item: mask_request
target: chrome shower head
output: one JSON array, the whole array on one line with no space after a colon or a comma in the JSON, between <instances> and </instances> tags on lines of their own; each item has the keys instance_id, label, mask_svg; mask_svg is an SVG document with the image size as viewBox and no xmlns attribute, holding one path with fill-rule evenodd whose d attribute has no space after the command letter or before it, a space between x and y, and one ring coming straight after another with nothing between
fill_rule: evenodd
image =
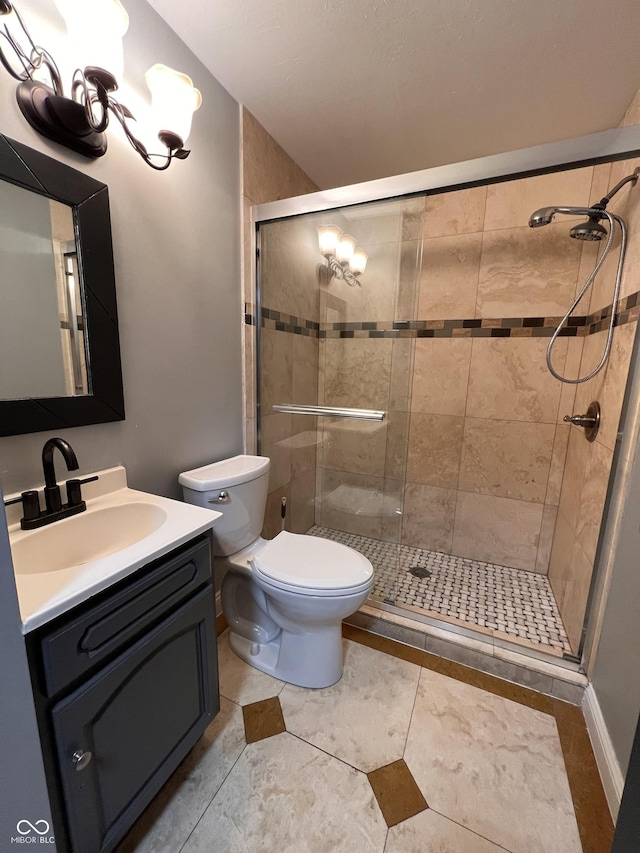
<instances>
[{"instance_id":1,"label":"chrome shower head","mask_svg":"<svg viewBox=\"0 0 640 853\"><path fill-rule=\"evenodd\" d=\"M548 225L553 219L555 214L559 209L555 207L546 207L537 210L530 216L528 224L533 228Z\"/></svg>"},{"instance_id":2,"label":"chrome shower head","mask_svg":"<svg viewBox=\"0 0 640 853\"><path fill-rule=\"evenodd\" d=\"M576 225L570 230L570 236L575 239L583 241L599 241L607 237L608 233L606 229L599 222L600 216L596 214L589 216L587 221Z\"/></svg>"}]
</instances>

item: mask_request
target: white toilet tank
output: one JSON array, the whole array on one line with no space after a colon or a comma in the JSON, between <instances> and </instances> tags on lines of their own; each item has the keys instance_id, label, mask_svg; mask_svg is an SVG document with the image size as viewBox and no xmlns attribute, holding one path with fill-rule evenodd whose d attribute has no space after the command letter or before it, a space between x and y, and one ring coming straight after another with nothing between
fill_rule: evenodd
<instances>
[{"instance_id":1,"label":"white toilet tank","mask_svg":"<svg viewBox=\"0 0 640 853\"><path fill-rule=\"evenodd\" d=\"M221 512L223 516L213 526L215 556L228 556L242 549L258 538L262 529L268 489L270 461L268 457L239 455L180 474L179 481L183 488L183 494L186 502Z\"/></svg>"}]
</instances>

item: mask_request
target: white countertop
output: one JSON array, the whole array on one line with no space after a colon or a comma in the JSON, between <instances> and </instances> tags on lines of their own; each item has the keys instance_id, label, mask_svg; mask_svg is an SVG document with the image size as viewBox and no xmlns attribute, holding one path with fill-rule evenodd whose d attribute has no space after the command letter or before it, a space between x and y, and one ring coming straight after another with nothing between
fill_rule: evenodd
<instances>
[{"instance_id":1,"label":"white countertop","mask_svg":"<svg viewBox=\"0 0 640 853\"><path fill-rule=\"evenodd\" d=\"M127 488L125 468L118 467L97 472L99 479L82 487L88 513L125 504L141 503L161 508L167 519L153 532L143 538L112 553L90 561L47 572L47 567L29 566L28 571L14 572L23 630L25 634L67 611L133 573L138 569L178 547L211 528L222 513L166 498ZM12 546L28 537L38 536L39 530L25 531L20 529L21 504L7 507L10 542ZM73 523L82 514L54 522L59 534L74 530Z\"/></svg>"}]
</instances>

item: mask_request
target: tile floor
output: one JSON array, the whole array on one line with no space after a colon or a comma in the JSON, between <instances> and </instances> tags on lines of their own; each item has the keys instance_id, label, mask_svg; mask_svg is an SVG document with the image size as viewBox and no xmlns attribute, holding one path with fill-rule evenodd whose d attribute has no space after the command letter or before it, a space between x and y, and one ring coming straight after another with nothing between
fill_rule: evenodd
<instances>
[{"instance_id":1,"label":"tile floor","mask_svg":"<svg viewBox=\"0 0 640 853\"><path fill-rule=\"evenodd\" d=\"M399 545L314 525L307 533L341 542L363 553L373 564L376 574L372 596L382 601L421 610L471 625L482 630L495 630L555 654L572 653L548 578L544 575L403 545Z\"/></svg>"},{"instance_id":2,"label":"tile floor","mask_svg":"<svg viewBox=\"0 0 640 853\"><path fill-rule=\"evenodd\" d=\"M419 853L603 853L611 844L612 827L580 710L562 702L346 625L344 678L332 687L314 691L285 684L246 665L230 651L227 631L219 637L220 712L203 737L118 848L117 853L282 853Z\"/></svg>"}]
</instances>

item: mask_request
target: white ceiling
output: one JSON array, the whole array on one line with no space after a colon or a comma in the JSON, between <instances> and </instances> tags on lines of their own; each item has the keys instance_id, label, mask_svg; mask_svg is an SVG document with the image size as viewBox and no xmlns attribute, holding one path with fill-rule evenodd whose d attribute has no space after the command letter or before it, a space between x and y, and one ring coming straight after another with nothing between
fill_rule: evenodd
<instances>
[{"instance_id":1,"label":"white ceiling","mask_svg":"<svg viewBox=\"0 0 640 853\"><path fill-rule=\"evenodd\" d=\"M149 0L152 5L231 94L245 105L321 188L340 186L590 133L616 126L640 85L640 3L634 0L267 0Z\"/></svg>"}]
</instances>

